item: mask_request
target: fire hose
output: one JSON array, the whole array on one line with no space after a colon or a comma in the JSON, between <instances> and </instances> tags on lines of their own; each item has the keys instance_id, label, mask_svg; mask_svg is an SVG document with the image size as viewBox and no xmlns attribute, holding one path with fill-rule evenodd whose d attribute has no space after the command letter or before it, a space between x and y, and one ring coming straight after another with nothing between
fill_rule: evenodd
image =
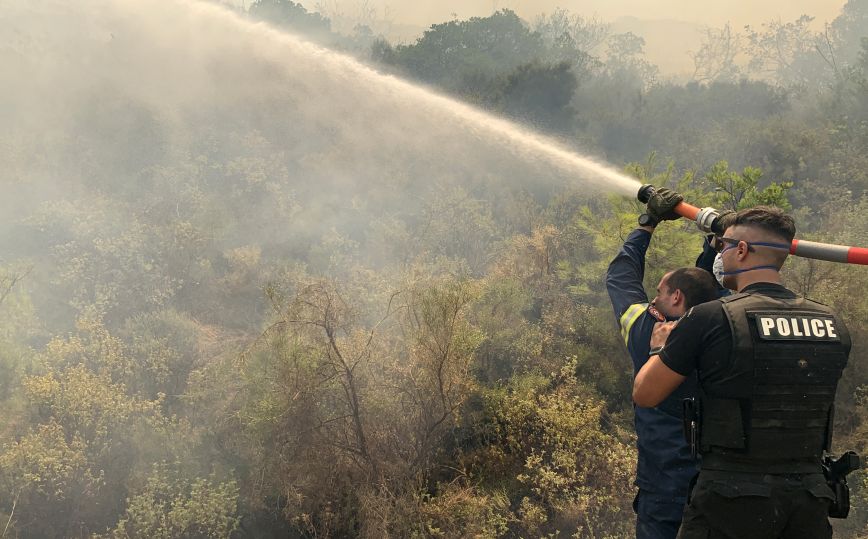
<instances>
[{"instance_id":1,"label":"fire hose","mask_svg":"<svg viewBox=\"0 0 868 539\"><path fill-rule=\"evenodd\" d=\"M840 245L793 239L789 252L793 255L806 258L851 264L868 265L868 248ZM712 207L699 208L685 202L681 202L672 210L682 217L695 222L701 231L722 235L724 231L719 220L720 212ZM647 183L639 189L637 197L640 202L647 203L655 191L655 187Z\"/></svg>"}]
</instances>

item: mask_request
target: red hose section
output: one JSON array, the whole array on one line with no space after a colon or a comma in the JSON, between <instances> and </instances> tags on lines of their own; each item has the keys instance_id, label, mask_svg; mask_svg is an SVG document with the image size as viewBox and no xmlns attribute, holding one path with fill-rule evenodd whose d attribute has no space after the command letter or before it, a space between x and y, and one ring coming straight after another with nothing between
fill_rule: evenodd
<instances>
[{"instance_id":1,"label":"red hose section","mask_svg":"<svg viewBox=\"0 0 868 539\"><path fill-rule=\"evenodd\" d=\"M790 254L797 256L806 256L809 258L816 258L822 260L845 262L849 264L868 265L868 248L858 247L851 247L828 244L818 244L811 242L806 242L810 249L802 249L802 251L812 251L811 255L806 252L799 253L799 240L794 238L790 250ZM828 249L842 250L846 249L846 259L840 256L835 256L830 253L831 257L821 256L814 256L818 254L815 250L819 247L824 247Z\"/></svg>"},{"instance_id":2,"label":"red hose section","mask_svg":"<svg viewBox=\"0 0 868 539\"><path fill-rule=\"evenodd\" d=\"M690 220L695 221L700 210L700 208L696 207L685 202L681 202L674 208L674 212L681 216Z\"/></svg>"},{"instance_id":3,"label":"red hose section","mask_svg":"<svg viewBox=\"0 0 868 539\"><path fill-rule=\"evenodd\" d=\"M853 264L868 265L868 248L858 247L851 247L848 252L847 261L848 263Z\"/></svg>"},{"instance_id":4,"label":"red hose section","mask_svg":"<svg viewBox=\"0 0 868 539\"><path fill-rule=\"evenodd\" d=\"M856 247L850 247L847 256L847 263L853 264L868 265L868 248ZM675 213L690 220L695 221L701 209L685 202L680 202L674 209ZM796 254L799 241L798 239L793 239L789 254Z\"/></svg>"}]
</instances>

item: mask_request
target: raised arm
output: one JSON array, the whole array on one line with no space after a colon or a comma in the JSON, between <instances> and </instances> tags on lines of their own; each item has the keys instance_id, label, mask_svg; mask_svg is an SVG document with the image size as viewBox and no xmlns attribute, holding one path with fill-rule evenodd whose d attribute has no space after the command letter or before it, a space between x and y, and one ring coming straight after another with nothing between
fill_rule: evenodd
<instances>
[{"instance_id":1,"label":"raised arm","mask_svg":"<svg viewBox=\"0 0 868 539\"><path fill-rule=\"evenodd\" d=\"M628 309L634 305L647 305L648 298L643 285L645 266L645 257L654 228L649 226L647 227L640 227L632 231L611 263L608 268L605 282L614 310L616 319L620 320Z\"/></svg>"}]
</instances>

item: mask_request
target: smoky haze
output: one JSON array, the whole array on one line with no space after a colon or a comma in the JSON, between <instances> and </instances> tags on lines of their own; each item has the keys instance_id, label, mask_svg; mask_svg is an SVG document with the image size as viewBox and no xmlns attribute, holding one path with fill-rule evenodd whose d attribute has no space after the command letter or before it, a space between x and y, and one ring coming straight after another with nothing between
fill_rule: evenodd
<instances>
[{"instance_id":1,"label":"smoky haze","mask_svg":"<svg viewBox=\"0 0 868 539\"><path fill-rule=\"evenodd\" d=\"M496 9L512 9L527 19L560 8L588 16L596 15L606 20L612 20L626 16L648 19L671 19L712 26L719 26L729 22L737 26L754 25L777 19L790 20L805 14L815 16L821 23L830 21L837 16L846 0L811 0L754 2L747 0L722 2L710 1L666 0L650 2L638 0L473 0L399 0L368 2L386 10L396 21L425 26L451 18L454 14L461 18L473 16L486 16ZM318 5L342 5L349 12L354 4L352 0L319 2L309 0L301 2L313 10Z\"/></svg>"},{"instance_id":2,"label":"smoky haze","mask_svg":"<svg viewBox=\"0 0 868 539\"><path fill-rule=\"evenodd\" d=\"M4 62L13 69L4 70L6 145L10 196L4 222L20 220L41 200L127 189L130 185L153 186L153 196L178 199L177 216L183 216L187 193L167 179L178 162L191 155L230 160L236 168L244 157L239 145L248 144L278 156L254 177L230 174L226 189L243 190L260 181L279 194L261 214L250 217L249 231L222 231L226 248L259 241L284 243L288 225L297 233L327 230L358 211L347 207L347 200L363 201L368 189L392 182L394 200L384 201L386 213L411 214L443 178L461 177L469 189L497 185L537 185L543 190L584 179L596 185L631 195L637 184L618 173L559 148L556 143L389 76L382 76L346 57L323 50L212 5L169 1L158 7L120 0L89 2L72 7L60 2L14 2L3 11ZM49 157L39 149L57 143L60 151ZM145 211L154 201L143 199L138 209ZM24 156L41 156L36 162ZM243 132L246 140L233 139Z\"/></svg>"},{"instance_id":3,"label":"smoky haze","mask_svg":"<svg viewBox=\"0 0 868 539\"><path fill-rule=\"evenodd\" d=\"M197 125L190 119L205 114L223 121L245 121L271 129L291 127L297 132L309 126L327 128L296 136L311 145L335 148L341 142L341 151L336 157L359 175L358 159L374 151L378 158L398 153L424 158L443 144L449 145L448 155L470 143L461 136L474 138L477 144L491 144L490 164L508 158L511 149L500 146L505 140L487 141L494 133L466 133L476 119L461 118L470 110L385 76L379 75L349 59L326 51L270 29L267 25L250 23L218 8L202 4L168 4L169 16L162 10L143 10L134 3L114 2L84 10L85 14L65 13L61 4L44 6L38 15L27 5L17 12L14 5L4 13L11 44L5 49L15 69L5 71L9 95L7 116L22 130L52 125L85 130L87 123L77 120L102 97L111 95L114 100L155 112L171 142L181 142ZM429 139L402 137L402 130L423 126ZM458 164L474 161L477 148L462 150ZM60 30L54 25L67 16L77 24Z\"/></svg>"},{"instance_id":4,"label":"smoky haze","mask_svg":"<svg viewBox=\"0 0 868 539\"><path fill-rule=\"evenodd\" d=\"M823 1L817 0L754 2L743 0L731 2L671 0L649 2L637 0L604 1L552 0L529 1L525 0L416 1L358 0L304 0L303 4L310 10L323 13L348 32L358 23L368 24L395 42L413 42L431 25L458 18L484 17L499 9L511 9L527 21L533 21L540 16L562 10L609 24L615 32L631 32L645 39L645 51L649 60L660 68L663 75L680 79L690 75L693 69L691 53L699 50L706 28L720 28L727 24L737 31L748 25L758 27L771 21L792 21L806 14L814 17L811 27L818 31L840 14L846 0Z\"/></svg>"},{"instance_id":5,"label":"smoky haze","mask_svg":"<svg viewBox=\"0 0 868 539\"><path fill-rule=\"evenodd\" d=\"M236 10L210 2L178 0L7 0L0 11L0 400L0 519L5 538L234 537L631 537L637 454L631 395L633 372L610 293L641 304L670 268L693 266L705 238L686 220L660 224L647 250L647 269L632 261L630 286L606 285L607 270L644 209L635 198L638 181L677 188L696 206L735 209L773 203L797 215L800 239L865 245L868 210L868 40L868 3L852 0L827 35L798 27L776 42L774 26L738 51L753 67L735 61L723 35L707 51L703 72L686 85L662 77L636 37L578 11L537 19L530 3L437 4L464 17L510 7L530 10L453 21L402 44L363 25L332 23L288 0L235 1ZM851 330L854 350L866 350L864 269L791 259L782 274L799 292L836 307ZM836 445L863 448L868 420L862 397L868 382L864 351L841 381ZM854 489L851 520L836 524L836 536L864 537L868 520L866 489ZM369 18L372 1L324 0L308 8ZM416 3L419 26L453 20ZM816 45L825 43L837 62L824 61Z\"/></svg>"}]
</instances>

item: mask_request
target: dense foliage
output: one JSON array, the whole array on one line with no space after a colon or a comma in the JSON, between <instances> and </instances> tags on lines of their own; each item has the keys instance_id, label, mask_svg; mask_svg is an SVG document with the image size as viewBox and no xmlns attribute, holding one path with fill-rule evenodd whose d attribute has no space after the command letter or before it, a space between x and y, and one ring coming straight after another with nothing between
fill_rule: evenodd
<instances>
[{"instance_id":1,"label":"dense foliage","mask_svg":"<svg viewBox=\"0 0 868 539\"><path fill-rule=\"evenodd\" d=\"M297 123L267 123L274 112L253 88L245 102L225 102L201 89L216 111L177 136L157 109L96 84L89 100L63 127L33 132L15 119L2 136L4 213L0 228L0 400L0 522L3 537L630 537L635 456L630 396L631 371L603 285L604 269L637 219L639 203L583 188L460 174L433 160L409 171L386 159L375 163L379 180L358 187L351 178L320 173L341 151L329 146L328 124L300 134L307 117L281 110ZM620 165L640 181L677 187L695 204L735 209L771 202L794 212L802 238L868 247L868 2L850 0L826 33L813 34L805 19L750 29L712 31L697 57L696 81L667 83L642 55L642 39L562 11L528 24L506 9L488 17L437 23L413 44L393 46L360 27L356 36L335 35L326 19L288 0L257 0L247 15L362 56L379 67L543 130ZM791 287L842 312L854 338L854 350L838 394L836 449L868 452L868 273L864 268L791 259L783 276ZM649 251L649 291L667 269L692 264L702 239L689 222L661 225ZM834 522L839 537L868 537L868 471L851 475L854 508L849 520ZM28 53L0 47L0 62L17 66ZM733 46L750 56L750 64L736 65Z\"/></svg>"}]
</instances>

